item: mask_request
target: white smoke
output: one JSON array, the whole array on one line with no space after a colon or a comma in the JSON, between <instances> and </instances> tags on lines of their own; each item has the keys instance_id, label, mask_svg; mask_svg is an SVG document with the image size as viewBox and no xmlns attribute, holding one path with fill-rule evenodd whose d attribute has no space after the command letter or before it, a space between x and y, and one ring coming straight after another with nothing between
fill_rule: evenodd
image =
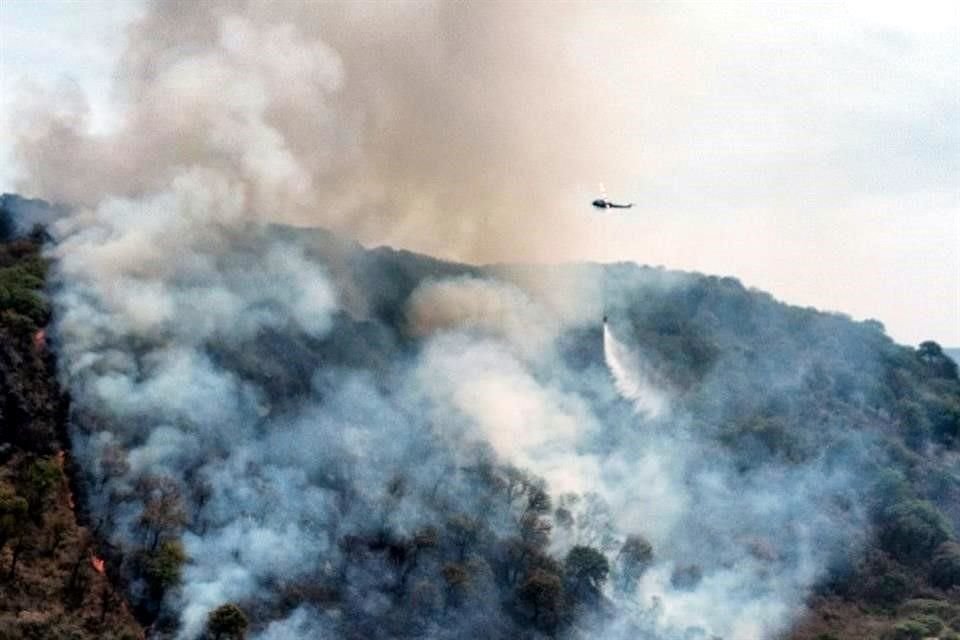
<instances>
[{"instance_id":1,"label":"white smoke","mask_svg":"<svg viewBox=\"0 0 960 640\"><path fill-rule=\"evenodd\" d=\"M643 365L642 361L638 355L630 352L614 335L608 323L604 321L603 330L603 344L605 360L620 394L634 403L637 410L654 418L660 417L669 407L668 395L654 385L652 375Z\"/></svg>"},{"instance_id":2,"label":"white smoke","mask_svg":"<svg viewBox=\"0 0 960 640\"><path fill-rule=\"evenodd\" d=\"M521 353L529 359L538 358L548 351L560 330L560 323L543 305L536 303L519 288L508 283L473 277L424 282L412 294L407 313L412 332L421 337L443 329L470 329L490 334L508 341L513 351Z\"/></svg>"},{"instance_id":3,"label":"white smoke","mask_svg":"<svg viewBox=\"0 0 960 640\"><path fill-rule=\"evenodd\" d=\"M144 204L117 200L64 221L59 230L55 336L79 421L73 436L78 457L94 475L91 508L108 522L109 537L121 547L138 544L136 483L145 476L168 476L185 489L208 486L203 503L193 501L182 538L190 558L179 593L172 596L183 639L199 635L210 610L227 601L256 602L272 593L266 584L332 579L344 535L386 523L408 536L435 517L428 506L413 499L395 503L381 496L399 474L413 487L444 487L451 470L467 464L474 445L489 446L498 458L539 474L576 520L572 529L558 526L552 549L561 555L574 544L594 544L614 560L625 535L642 532L654 544L656 561L634 592L607 591L621 613L615 620L586 624L606 638L634 637L639 628L656 638L680 637L695 627L724 637L763 640L786 628L826 565L830 550L846 533L830 534L819 502L853 484L850 478L826 476L817 464L792 472L776 469L746 479L733 471L728 455L690 427L688 417L673 410L668 395L647 381L639 356L614 338L609 326L581 336L581 348L595 351L594 364L575 372L564 356L564 335L585 329L580 321L564 325L534 298L505 282L477 275L427 279L402 296L399 332L416 334L416 348L406 355L393 346L383 367L348 368L318 360L308 364L306 395L286 398L276 381L251 379L241 354L263 341L298 335L359 353L363 343L336 328L338 282L355 292L364 290L356 258L325 264L309 244L277 239L263 227L176 224L197 207L196 198L177 190ZM302 629L337 638L337 619L328 612L302 607L264 627L257 637L293 637ZM275 349L254 357L254 369L278 372L302 365L295 342L289 355ZM691 564L702 568L702 581L687 588L672 585L673 573ZM126 452L127 470L110 475L99 462L117 447ZM353 588L363 591L370 576L350 573ZM357 495L345 509L345 486ZM757 557L757 545L775 550ZM134 222L150 212L143 227Z\"/></svg>"},{"instance_id":4,"label":"white smoke","mask_svg":"<svg viewBox=\"0 0 960 640\"><path fill-rule=\"evenodd\" d=\"M557 527L552 549L560 555L576 543L598 546L614 561L625 535L641 532L655 545L655 563L633 593L606 592L621 613L613 620L587 622L590 635L628 639L642 630L653 638L673 639L698 628L723 637L762 640L785 630L825 567L831 550L846 533L830 534L819 502L853 484L849 477L825 475L817 464L792 472L774 469L748 480L733 471L727 454L689 427L688 417L673 411L668 393L655 387L638 354L616 339L608 325L594 335L595 366L575 372L563 355L563 335L585 329L580 317L564 323L536 298L508 282L478 275L427 279L399 298L404 320L398 331L415 334L417 349L380 369L351 369L316 361L307 368L314 379L292 409L231 359L268 336L297 334L359 350L362 344L334 329L340 287L363 292L361 263L343 256L326 265L313 248L252 225L211 203L207 192L189 180L144 203L116 200L63 221L57 229L56 338L80 423L73 433L77 455L95 477L90 507L109 522L109 537L123 548L139 541L137 482L145 476L170 476L186 490L199 484L209 487L202 503L193 502L182 538L190 558L180 591L172 597L183 639L200 634L209 611L227 601L251 603L271 593L265 584L332 579L343 535L388 520L394 530L410 534L431 521L431 511L414 499L395 504L379 496L399 473L415 487L435 487L479 445L488 445L499 458L540 474L576 520L572 528ZM336 616L305 606L267 624L256 637L338 636ZM115 449L125 450L129 468L111 476L99 462ZM675 587L673 573L692 564L702 568L702 580L693 586ZM282 371L283 351L271 350L255 368ZM363 590L371 577L352 573L353 588ZM358 496L345 511L343 489L348 485ZM205 205L213 208L209 223L199 214ZM757 546L774 549L758 557Z\"/></svg>"},{"instance_id":5,"label":"white smoke","mask_svg":"<svg viewBox=\"0 0 960 640\"><path fill-rule=\"evenodd\" d=\"M577 33L582 6L497 3L338 4L209 1L197 4L158 2L134 28L118 74L129 108L116 132L89 135L81 106L29 111L18 144L30 191L79 206L55 225L54 338L74 405L73 443L89 479L89 508L111 542L127 553L142 546L143 480L165 477L184 494L187 521L179 532L189 557L181 589L167 596L181 639L198 638L210 609L235 600L261 613L255 638L342 637L339 625L357 611L374 618L390 608L379 586L388 566L342 562L344 537L388 530L406 536L445 517L436 504L455 504L464 513L487 513L461 472L479 447L542 476L576 521L567 529L556 523L555 552L577 544L594 544L614 560L625 536L642 532L655 546L655 562L635 593L608 592L619 613L611 620L584 622L582 637L671 639L701 632L746 640L769 638L787 627L836 546L850 535L829 525L825 502L856 484L813 461L792 472L777 466L746 478L711 437L720 415L685 416L642 355L652 344L622 342L598 322L598 269L464 268L446 264L417 265L411 256L330 250L264 222L322 223L367 239L415 241L439 254L483 258L540 237L537 248L577 239L546 215L557 189L605 166L614 135L601 126L607 105L588 88L558 96L555 87L581 87L585 69L557 34ZM286 589L338 580L343 607L324 609L297 600L285 611ZM684 284L679 276L630 273L603 295L629 301L637 280L656 296ZM500 595L490 588L476 627L454 627L450 637L476 637L498 622ZM680 588L671 583L675 570L691 564L702 570L702 581ZM593 126L569 126L599 109ZM777 551L758 557L757 544Z\"/></svg>"},{"instance_id":6,"label":"white smoke","mask_svg":"<svg viewBox=\"0 0 960 640\"><path fill-rule=\"evenodd\" d=\"M448 423L468 425L471 437L489 443L498 454L520 467L529 469L546 479L552 492L583 492L591 489L598 474L597 461L593 456L578 452L591 433L601 428L587 401L575 391L558 388L555 380L539 376L521 360L524 349L509 349L506 344L473 338L460 334L436 338L424 353L419 374L423 381L423 387L441 406L447 405L458 417Z\"/></svg>"}]
</instances>

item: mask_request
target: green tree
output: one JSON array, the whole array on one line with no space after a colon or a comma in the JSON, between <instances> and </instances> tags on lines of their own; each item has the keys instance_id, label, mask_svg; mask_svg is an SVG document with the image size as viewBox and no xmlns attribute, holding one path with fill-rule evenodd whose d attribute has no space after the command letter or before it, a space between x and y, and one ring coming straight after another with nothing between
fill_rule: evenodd
<instances>
[{"instance_id":1,"label":"green tree","mask_svg":"<svg viewBox=\"0 0 960 640\"><path fill-rule=\"evenodd\" d=\"M918 622L912 620L908 620L895 625L889 634L890 640L922 640L925 636L926 630L925 626Z\"/></svg>"},{"instance_id":2,"label":"green tree","mask_svg":"<svg viewBox=\"0 0 960 640\"><path fill-rule=\"evenodd\" d=\"M937 586L945 590L960 585L960 544L953 542L946 542L938 547L933 557L931 569L931 581Z\"/></svg>"},{"instance_id":3,"label":"green tree","mask_svg":"<svg viewBox=\"0 0 960 640\"><path fill-rule=\"evenodd\" d=\"M167 591L178 584L181 578L182 568L186 561L187 557L182 545L178 540L164 541L156 549L146 552L143 562L143 575L150 589L152 597L156 600L161 600Z\"/></svg>"},{"instance_id":4,"label":"green tree","mask_svg":"<svg viewBox=\"0 0 960 640\"><path fill-rule=\"evenodd\" d=\"M249 625L248 619L242 610L236 604L228 603L217 608L209 614L207 628L208 633L215 640L242 640Z\"/></svg>"},{"instance_id":5,"label":"green tree","mask_svg":"<svg viewBox=\"0 0 960 640\"><path fill-rule=\"evenodd\" d=\"M921 614L913 616L907 620L899 623L893 627L890 635L893 640L920 640L931 637L936 638L944 626L943 622L933 615Z\"/></svg>"},{"instance_id":6,"label":"green tree","mask_svg":"<svg viewBox=\"0 0 960 640\"><path fill-rule=\"evenodd\" d=\"M897 409L900 417L900 426L904 441L909 447L915 450L920 450L929 439L932 432L927 413L920 404L911 400L902 400L898 405Z\"/></svg>"},{"instance_id":7,"label":"green tree","mask_svg":"<svg viewBox=\"0 0 960 640\"><path fill-rule=\"evenodd\" d=\"M27 500L31 517L38 522L42 517L49 498L62 480L62 473L56 461L51 459L38 458L30 462L22 476L20 484L20 491Z\"/></svg>"},{"instance_id":8,"label":"green tree","mask_svg":"<svg viewBox=\"0 0 960 640\"><path fill-rule=\"evenodd\" d=\"M564 565L565 576L570 587L570 592L582 599L595 597L599 595L600 590L607 579L610 567L607 558L597 550L586 546L576 546L568 553Z\"/></svg>"},{"instance_id":9,"label":"green tree","mask_svg":"<svg viewBox=\"0 0 960 640\"><path fill-rule=\"evenodd\" d=\"M928 368L933 374L938 377L956 380L958 376L958 365L944 353L940 345L933 341L925 341L920 344L916 352L917 356Z\"/></svg>"},{"instance_id":10,"label":"green tree","mask_svg":"<svg viewBox=\"0 0 960 640\"><path fill-rule=\"evenodd\" d=\"M886 468L880 471L873 486L872 494L876 502L876 510L882 511L897 503L908 500L912 494L911 486L902 472L894 469Z\"/></svg>"},{"instance_id":11,"label":"green tree","mask_svg":"<svg viewBox=\"0 0 960 640\"><path fill-rule=\"evenodd\" d=\"M518 589L518 596L521 603L529 608L533 622L536 626L548 630L554 629L560 621L563 608L564 591L560 577L550 572L540 569L534 569L526 578Z\"/></svg>"},{"instance_id":12,"label":"green tree","mask_svg":"<svg viewBox=\"0 0 960 640\"><path fill-rule=\"evenodd\" d=\"M19 264L11 267L0 268L0 308L8 308L29 317L33 317L32 310L33 305L43 306L42 300L36 294L43 286L42 276L31 272L27 264Z\"/></svg>"},{"instance_id":13,"label":"green tree","mask_svg":"<svg viewBox=\"0 0 960 640\"><path fill-rule=\"evenodd\" d=\"M903 562L911 562L929 558L936 548L951 537L951 529L945 518L932 503L920 500L907 500L896 503L886 511L884 523L880 532L880 542L884 549Z\"/></svg>"},{"instance_id":14,"label":"green tree","mask_svg":"<svg viewBox=\"0 0 960 640\"><path fill-rule=\"evenodd\" d=\"M20 534L27 524L28 504L25 499L8 490L0 493L0 550L2 550L10 539Z\"/></svg>"},{"instance_id":15,"label":"green tree","mask_svg":"<svg viewBox=\"0 0 960 640\"><path fill-rule=\"evenodd\" d=\"M946 395L929 398L924 402L928 421L932 433L939 441L949 445L955 445L960 434L960 397L952 397Z\"/></svg>"}]
</instances>

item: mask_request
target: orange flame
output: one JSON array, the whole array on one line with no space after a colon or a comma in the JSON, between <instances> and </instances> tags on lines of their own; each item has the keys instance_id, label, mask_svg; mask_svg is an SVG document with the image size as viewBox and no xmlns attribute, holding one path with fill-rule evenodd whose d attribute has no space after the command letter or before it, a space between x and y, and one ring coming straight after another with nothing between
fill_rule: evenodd
<instances>
[{"instance_id":1,"label":"orange flame","mask_svg":"<svg viewBox=\"0 0 960 640\"><path fill-rule=\"evenodd\" d=\"M104 574L105 572L105 561L97 556L91 553L90 561L92 566L97 573Z\"/></svg>"}]
</instances>

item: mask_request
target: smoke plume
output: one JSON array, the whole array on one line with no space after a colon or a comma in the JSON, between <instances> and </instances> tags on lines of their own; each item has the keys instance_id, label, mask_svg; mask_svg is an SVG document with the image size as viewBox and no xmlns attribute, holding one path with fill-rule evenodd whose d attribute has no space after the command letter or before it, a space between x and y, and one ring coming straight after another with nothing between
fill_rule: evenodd
<instances>
[{"instance_id":1,"label":"smoke plume","mask_svg":"<svg viewBox=\"0 0 960 640\"><path fill-rule=\"evenodd\" d=\"M709 636L761 640L786 629L837 550L854 541L850 529L825 525L838 498L856 493L855 455L743 471L735 455L715 442L732 400L722 374L724 353L692 379L658 386L649 336L597 325L607 301L617 301L613 324L696 279L629 267L467 267L383 249L369 252L333 236L269 223L327 227L367 242L389 242L477 262L525 250L534 260L577 234L551 206L587 176L623 171L619 137L598 124L618 105L585 61L618 45L617 8L604 8L603 43L580 31L583 4L372 3L157 2L133 28L117 74L124 119L113 132L88 134L82 103L30 109L17 148L29 191L74 207L54 225L54 340L73 400L72 438L86 477L89 510L105 532L136 601L149 601L152 586L137 574L137 554L154 553L161 541L182 540L187 559L180 588L167 592L161 618L182 639L198 638L212 608L237 601L252 615L256 638L516 637L515 621L499 606L515 589L499 551L531 521L492 488L513 484L552 495L550 553L559 558L579 544L599 548L620 576L603 591L612 613L577 619L571 637L672 639ZM635 581L619 563L627 537L641 534L653 544L651 566ZM471 584L466 594L442 595L443 557L457 557ZM479 518L485 527L457 549L435 536ZM802 383L782 372L778 388L786 395Z\"/></svg>"},{"instance_id":2,"label":"smoke plume","mask_svg":"<svg viewBox=\"0 0 960 640\"><path fill-rule=\"evenodd\" d=\"M376 7L348 3L158 1L129 32L129 45L118 67L118 99L127 107L113 132L88 135L88 115L82 96L50 96L56 108L38 109L34 102L21 113L17 156L27 173L21 190L75 205L94 206L111 196L137 199L164 189L181 174L200 168L233 189L243 214L255 219L325 226L369 242L397 244L457 259L488 260L519 255L548 259L551 247L575 241L577 217L559 203L580 201L604 175L610 181L625 171L623 160L636 143L608 125L623 99L612 79L594 71L598 56L625 64L638 61L644 52L636 47L649 27L611 7L590 10L586 4L568 4L560 9L534 3L487 2L473 5L439 2L405 3Z\"/></svg>"}]
</instances>

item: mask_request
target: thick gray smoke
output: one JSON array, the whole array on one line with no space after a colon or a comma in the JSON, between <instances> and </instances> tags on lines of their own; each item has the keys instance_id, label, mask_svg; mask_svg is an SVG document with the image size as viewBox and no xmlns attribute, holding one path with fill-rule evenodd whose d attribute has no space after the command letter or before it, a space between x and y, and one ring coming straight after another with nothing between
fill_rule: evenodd
<instances>
[{"instance_id":1,"label":"thick gray smoke","mask_svg":"<svg viewBox=\"0 0 960 640\"><path fill-rule=\"evenodd\" d=\"M182 589L167 596L169 608L179 612L180 637L194 638L211 610L227 600L270 609L284 585L331 580L343 564L344 537L388 529L409 536L437 520L436 493L468 512L481 509L482 498L459 480L482 445L497 457L542 475L570 519L556 523L552 550L560 556L576 544L594 545L615 561L626 535L640 532L653 543L656 559L635 590L608 589L619 614L582 626L586 637L687 637L696 630L729 638L769 638L789 625L837 547L853 538L830 521L829 498L848 493L856 484L846 475L814 463L741 475L729 454L691 426L689 416L669 410L668 391L630 379L644 363L635 346L593 333L582 319L566 317L528 287L526 270L483 272L427 263L418 267L431 276L404 284L401 274L424 259L373 253L298 233L236 223L227 193L212 200L199 184L184 179L167 194L136 202L118 200L65 219L57 226L56 338L75 403L75 448L91 475L90 504L116 546L129 551L144 543L143 514L152 496L141 489L146 478L167 478L187 500L182 536L189 558ZM340 637L338 611L302 606L275 617L257 632L263 638ZM355 327L374 324L340 301L340 291L368 292L363 309L395 305L397 322L365 335ZM366 567L347 574L355 605L374 609L377 569ZM572 331L592 354L587 369L574 370L559 343ZM568 272L569 286L598 276L594 268ZM390 494L398 478L404 478L404 498ZM472 619L466 617L460 633L473 638ZM556 273L544 280L560 286L565 280ZM677 581L694 566L697 579ZM489 623L498 614L488 611L476 614ZM413 351L398 344L413 339Z\"/></svg>"},{"instance_id":2,"label":"thick gray smoke","mask_svg":"<svg viewBox=\"0 0 960 640\"><path fill-rule=\"evenodd\" d=\"M154 536L182 538L188 557L182 588L166 594L182 639L197 638L211 609L231 600L256 613L256 638L337 638L350 616L385 617L390 605L380 583L387 567L346 561L351 537L390 532L408 538L446 518L444 509L488 515L497 536L510 534L510 514L491 509L468 476L487 457L526 468L541 477L567 516L554 522L553 551L560 556L577 544L595 545L615 564L626 536L641 533L653 543L654 562L635 588L607 587L617 613L583 621L572 634L608 638L770 638L789 624L837 548L852 541L849 531L826 523L832 498L855 490L853 479L820 460L745 475L711 436L722 415L682 413L629 331L601 334L598 325L604 299L624 300L639 286L664 291L683 284L638 270L606 284L604 269L464 268L383 250L367 253L346 243L265 223L322 224L366 240L397 241L441 254L483 259L535 236L541 249L572 240L561 227L517 211L539 211L582 176L603 173L617 141L579 116L617 107L598 100L582 59L595 51L578 32L579 5L492 3L396 3L157 2L134 28L119 73L125 119L116 131L94 137L85 133L82 108L30 111L18 148L30 192L76 205L76 212L55 224L55 340L74 403L73 444L89 480L89 507L116 548L130 555ZM474 637L504 626L492 577L478 569L474 589L484 597L452 627L426 624L422 637ZM146 513L174 493L182 497L184 513L166 529L144 525ZM297 598L307 586L346 584L329 607L321 597ZM419 565L424 582L440 568Z\"/></svg>"},{"instance_id":3,"label":"thick gray smoke","mask_svg":"<svg viewBox=\"0 0 960 640\"><path fill-rule=\"evenodd\" d=\"M17 156L28 175L20 190L71 204L93 206L109 195L138 198L165 188L178 176L198 167L238 192L244 213L257 218L327 227L347 232L362 241L395 244L458 259L489 260L522 253L534 258L549 258L551 247L576 240L571 217L556 203L581 201L601 177L612 180L626 171L624 160L636 143L608 125L623 99L612 79L596 73L597 59L622 49L627 62L640 59L636 47L647 28L636 14L626 20L618 9L566 3L562 8L536 3L335 3L210 0L203 2L157 2L130 32L129 46L118 69L118 99L127 107L115 131L94 136L86 133L88 114L81 96L52 96L49 110L30 105L20 114ZM582 29L589 10L591 33Z\"/></svg>"},{"instance_id":4,"label":"thick gray smoke","mask_svg":"<svg viewBox=\"0 0 960 640\"><path fill-rule=\"evenodd\" d=\"M838 545L853 539L831 522L830 499L856 486L849 476L819 464L767 469L745 477L728 454L692 426L689 416L669 410L668 390L637 383L629 362L644 366L635 348L611 338L594 334L580 321L564 320L531 290L494 273L443 273L437 265L422 267L433 276L404 285L391 258L263 227L226 226L232 215L184 184L155 201L113 202L64 220L58 226L57 339L75 404L75 448L91 478L90 505L119 549L133 550L143 542L142 515L151 497L140 490L145 478L168 478L187 499L183 538L189 558L182 590L168 595L170 610L180 611L180 637L195 638L211 609L228 600L253 608L274 606L281 585L331 579L343 562L342 539L387 527L397 535L412 535L437 519L436 506L423 498L441 491L445 502L480 510L482 499L459 480L481 445L496 456L541 475L570 519L556 522L552 550L560 556L576 544L594 545L615 561L626 535L640 532L654 544L655 562L634 590L608 589L619 614L584 625L588 637L690 637L691 628L728 638L769 638L789 625ZM385 341L360 333L339 298L339 290L368 291L367 309L385 304L367 277L393 293L400 320L381 329L396 336ZM339 637L336 611L298 607L258 631L263 638ZM592 354L588 368L574 371L559 343L573 331ZM356 570L345 579L365 608L376 583L374 569ZM398 477L407 487L401 500L389 492ZM697 567L697 580L676 581L689 567ZM411 338L416 346L411 353L397 344ZM210 206L208 222L191 218ZM595 277L585 268L573 280Z\"/></svg>"}]
</instances>

